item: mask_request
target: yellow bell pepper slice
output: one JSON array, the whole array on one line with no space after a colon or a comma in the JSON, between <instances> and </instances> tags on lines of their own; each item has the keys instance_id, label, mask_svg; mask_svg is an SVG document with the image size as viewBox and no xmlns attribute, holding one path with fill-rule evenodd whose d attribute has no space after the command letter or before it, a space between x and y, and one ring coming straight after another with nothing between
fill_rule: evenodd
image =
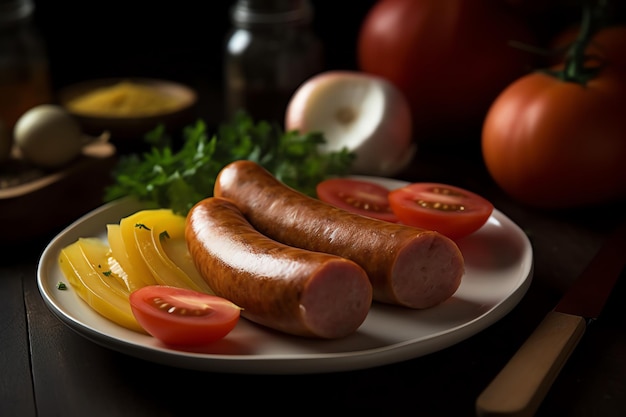
<instances>
[{"instance_id":1,"label":"yellow bell pepper slice","mask_svg":"<svg viewBox=\"0 0 626 417\"><path fill-rule=\"evenodd\" d=\"M182 235L165 239L160 239L161 246L160 250L164 251L166 256L168 257L194 281L199 287L204 288L206 293L215 294L209 286L196 267L194 262L188 249L187 243L183 233ZM184 227L184 222L182 226Z\"/></svg>"},{"instance_id":2,"label":"yellow bell pepper slice","mask_svg":"<svg viewBox=\"0 0 626 417\"><path fill-rule=\"evenodd\" d=\"M80 238L77 242L85 258L90 264L93 270L99 271L103 282L110 290L123 297L128 297L130 292L123 277L123 270L114 271L111 265L113 261L111 256L110 247L104 242L98 238L90 237L88 238Z\"/></svg>"},{"instance_id":3,"label":"yellow bell pepper slice","mask_svg":"<svg viewBox=\"0 0 626 417\"><path fill-rule=\"evenodd\" d=\"M121 264L133 281L136 281L139 288L147 285L155 285L159 283L153 273L151 269L144 261L136 242L135 231L144 227L141 219L145 212L151 210L141 210L122 219L119 224L121 237L125 252L126 250L128 261L128 265ZM158 211L169 211L166 209L154 209ZM114 253L117 258L118 249ZM122 257L117 259L121 261Z\"/></svg>"},{"instance_id":4,"label":"yellow bell pepper slice","mask_svg":"<svg viewBox=\"0 0 626 417\"><path fill-rule=\"evenodd\" d=\"M210 288L194 267L188 263L193 261L186 248L185 233L185 217L176 214L170 210L157 209L153 210L144 210L138 214L135 220L140 226L135 228L135 241L138 249L145 263L159 284L191 289L199 292L212 293Z\"/></svg>"},{"instance_id":5,"label":"yellow bell pepper slice","mask_svg":"<svg viewBox=\"0 0 626 417\"><path fill-rule=\"evenodd\" d=\"M133 314L129 303L128 296L112 290L108 282L108 272L93 266L99 264L92 259L87 259L81 247L81 241L85 238L79 238L77 241L63 248L59 256L59 267L77 293L92 309L104 317L126 328L142 333L146 333L136 320ZM101 253L98 257L105 257L107 253ZM94 252L99 248L93 247Z\"/></svg>"},{"instance_id":6,"label":"yellow bell pepper slice","mask_svg":"<svg viewBox=\"0 0 626 417\"><path fill-rule=\"evenodd\" d=\"M107 224L107 237L111 252L113 258L118 262L120 269L124 271L125 276L124 278L130 291L136 290L146 285L146 283L154 280L152 276L146 277L141 275L146 273L134 265L139 261L136 259L131 262L124 240L122 236L120 224ZM116 267L112 265L112 269L116 269Z\"/></svg>"}]
</instances>

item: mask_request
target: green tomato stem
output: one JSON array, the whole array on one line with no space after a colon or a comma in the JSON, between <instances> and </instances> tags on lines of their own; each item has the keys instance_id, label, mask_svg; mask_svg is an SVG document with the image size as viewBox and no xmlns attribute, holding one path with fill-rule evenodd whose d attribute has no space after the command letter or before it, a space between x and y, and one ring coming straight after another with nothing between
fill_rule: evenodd
<instances>
[{"instance_id":1,"label":"green tomato stem","mask_svg":"<svg viewBox=\"0 0 626 417\"><path fill-rule=\"evenodd\" d=\"M596 77L602 67L602 63L598 64L589 65L586 51L587 47L591 42L593 37L602 26L603 21L607 7L607 0L598 0L595 5L593 1L586 1L583 6L581 26L579 31L575 40L569 48L567 52L563 69L559 70L547 71L552 75L566 82L574 82L584 86L592 79Z\"/></svg>"}]
</instances>

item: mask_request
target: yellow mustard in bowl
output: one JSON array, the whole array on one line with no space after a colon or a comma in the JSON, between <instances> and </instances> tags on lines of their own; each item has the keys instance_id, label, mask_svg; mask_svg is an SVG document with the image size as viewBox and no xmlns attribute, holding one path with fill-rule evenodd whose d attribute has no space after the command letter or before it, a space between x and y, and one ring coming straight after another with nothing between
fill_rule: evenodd
<instances>
[{"instance_id":1,"label":"yellow mustard in bowl","mask_svg":"<svg viewBox=\"0 0 626 417\"><path fill-rule=\"evenodd\" d=\"M181 106L180 100L164 91L148 86L127 81L123 81L111 86L101 87L70 100L66 105L69 110L79 114L101 117L132 117L153 116L167 113L178 110Z\"/></svg>"}]
</instances>

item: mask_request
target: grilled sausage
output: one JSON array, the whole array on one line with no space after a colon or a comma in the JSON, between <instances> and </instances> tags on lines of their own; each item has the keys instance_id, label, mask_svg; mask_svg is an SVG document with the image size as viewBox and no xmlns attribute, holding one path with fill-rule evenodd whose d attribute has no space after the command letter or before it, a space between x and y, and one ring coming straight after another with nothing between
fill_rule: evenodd
<instances>
[{"instance_id":1,"label":"grilled sausage","mask_svg":"<svg viewBox=\"0 0 626 417\"><path fill-rule=\"evenodd\" d=\"M428 308L441 303L453 295L459 287L464 271L464 260L458 246L452 240L437 232L378 220L354 214L303 194L285 185L257 163L243 160L233 162L222 169L216 180L214 195L232 199L253 226L262 233L285 244L314 251L325 252L351 259L365 269L373 286L373 298L377 301L418 309Z\"/></svg>"},{"instance_id":2,"label":"grilled sausage","mask_svg":"<svg viewBox=\"0 0 626 417\"><path fill-rule=\"evenodd\" d=\"M197 203L188 214L185 233L190 253L200 273L214 292L243 308L242 316L259 324L284 332L302 336L331 339L343 337L355 332L365 319L372 302L372 287L364 270L356 263L340 257L291 247L270 239L253 228L234 203L222 198L211 197Z\"/></svg>"}]
</instances>

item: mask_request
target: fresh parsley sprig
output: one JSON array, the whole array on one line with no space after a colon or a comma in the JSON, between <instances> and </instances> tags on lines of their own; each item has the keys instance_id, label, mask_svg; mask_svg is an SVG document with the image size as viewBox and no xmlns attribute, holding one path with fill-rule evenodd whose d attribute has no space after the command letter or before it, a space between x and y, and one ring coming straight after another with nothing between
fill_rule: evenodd
<instances>
[{"instance_id":1,"label":"fresh parsley sprig","mask_svg":"<svg viewBox=\"0 0 626 417\"><path fill-rule=\"evenodd\" d=\"M243 159L252 160L260 164L286 184L308 195L315 196L315 186L326 178L348 174L356 155L344 149L336 152L321 152L320 147L326 140L321 132L300 133L296 131L285 132L277 125L262 121L255 123L247 113L239 112L230 123L220 125L213 135L209 136L205 122L201 120L184 128L182 134L183 142L179 150L174 148L161 125L146 135L145 139L151 146L150 151L140 154L122 155L113 171L114 183L105 189L104 201L110 201L130 195L156 207L170 208L177 213L186 215L193 205L204 198L212 196L216 178L220 170L230 162Z\"/></svg>"}]
</instances>

